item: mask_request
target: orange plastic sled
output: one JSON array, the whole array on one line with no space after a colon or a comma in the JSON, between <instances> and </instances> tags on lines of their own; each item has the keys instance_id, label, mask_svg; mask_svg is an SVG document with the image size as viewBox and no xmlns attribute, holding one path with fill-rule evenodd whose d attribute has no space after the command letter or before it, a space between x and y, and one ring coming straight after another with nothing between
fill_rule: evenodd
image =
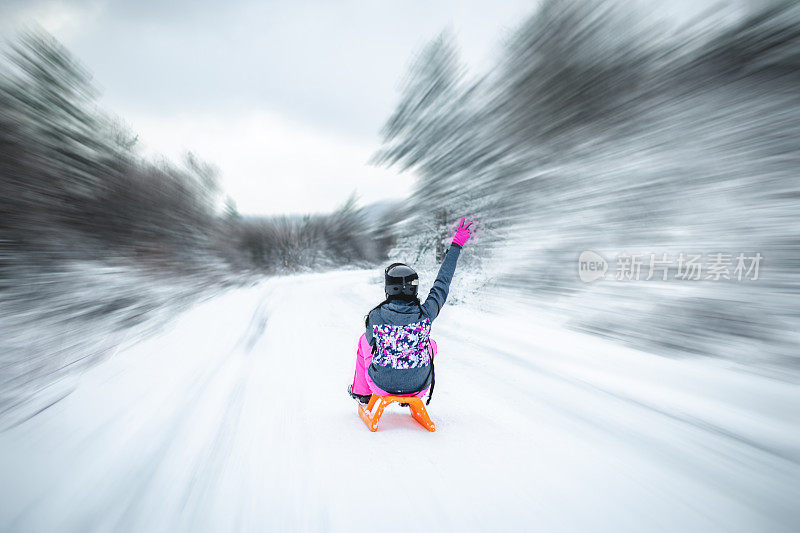
<instances>
[{"instance_id":1,"label":"orange plastic sled","mask_svg":"<svg viewBox=\"0 0 800 533\"><path fill-rule=\"evenodd\" d=\"M373 393L366 408L360 403L358 409L359 415L370 431L376 431L381 417L386 407L393 402L408 404L412 416L417 422L430 431L435 431L435 426L428 414L424 404L420 398L412 396L388 396L382 397Z\"/></svg>"}]
</instances>

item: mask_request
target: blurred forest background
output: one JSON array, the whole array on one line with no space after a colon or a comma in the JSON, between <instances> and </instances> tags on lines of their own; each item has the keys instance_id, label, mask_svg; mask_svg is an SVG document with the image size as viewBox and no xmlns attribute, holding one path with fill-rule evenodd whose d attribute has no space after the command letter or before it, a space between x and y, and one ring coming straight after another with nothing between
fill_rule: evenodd
<instances>
[{"instance_id":1,"label":"blurred forest background","mask_svg":"<svg viewBox=\"0 0 800 533\"><path fill-rule=\"evenodd\" d=\"M21 35L0 67L0 327L0 416L36 394L56 400L70 388L55 385L119 347L133 325L136 332L157 326L172 312L229 285L252 282L257 276L346 265L355 267L373 263L385 255L386 233L372 218L381 212L379 208L359 209L354 197L333 214L274 217L241 217L219 188L217 170L189 152L182 164L144 159L137 150L137 138L120 120L100 109L90 75L55 39L40 30Z\"/></svg>"},{"instance_id":2,"label":"blurred forest background","mask_svg":"<svg viewBox=\"0 0 800 533\"><path fill-rule=\"evenodd\" d=\"M399 105L384 129L384 145L374 160L414 171L420 176L397 231L400 241L394 253L409 258L435 257L446 223L467 212L479 220L480 237L464 251L482 273L477 281L493 284L509 300L521 300L561 316L567 324L662 354L715 356L782 373L800 363L798 288L800 195L800 4L791 1L763 2L736 19L714 9L676 30L626 2L548 1L506 41L502 59L486 72L470 75L461 63L452 35L443 34L420 53L407 78ZM611 264L620 253L668 253L673 262L679 253L759 253L764 257L758 281L687 281L675 280L580 282L576 260L583 250L599 251Z\"/></svg>"},{"instance_id":3,"label":"blurred forest background","mask_svg":"<svg viewBox=\"0 0 800 533\"><path fill-rule=\"evenodd\" d=\"M419 179L410 199L359 208L354 197L333 214L298 217L243 217L219 187L216 168L191 153L181 163L144 159L137 149L137 136L119 119L99 108L90 74L53 38L39 30L19 36L0 65L0 376L0 417L35 395L55 401L69 389L69 377L160 323L173 311L230 284L254 282L258 277L312 269L369 266L387 259L410 262L431 278L452 234L452 222L464 214L477 218L479 231L465 251L459 292L479 293L491 285L495 294L561 316L568 325L661 353L724 357L762 371L798 370L800 311L797 306L800 214L800 5L790 1L767 2L735 20L712 11L676 30L621 2L547 1L508 38L496 66L473 74L460 63L455 38L446 32L432 41L415 59L373 162L415 172ZM619 252L761 253L764 258L759 281L650 281L581 283L576 272L577 255L590 248L611 259Z\"/></svg>"}]
</instances>

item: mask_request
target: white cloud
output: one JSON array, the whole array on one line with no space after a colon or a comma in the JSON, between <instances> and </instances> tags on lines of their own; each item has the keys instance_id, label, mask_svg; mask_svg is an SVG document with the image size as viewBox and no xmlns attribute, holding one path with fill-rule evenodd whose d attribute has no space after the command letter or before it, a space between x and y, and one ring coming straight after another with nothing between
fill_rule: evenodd
<instances>
[{"instance_id":1,"label":"white cloud","mask_svg":"<svg viewBox=\"0 0 800 533\"><path fill-rule=\"evenodd\" d=\"M63 0L45 0L41 1L29 1L16 5L12 3L5 12L0 13L0 29L4 33L8 32L13 34L15 28L33 23L41 27L50 33L56 35L62 40L67 40L81 33L97 19L103 10L105 3L99 0L92 0L80 2L70 2Z\"/></svg>"},{"instance_id":2,"label":"white cloud","mask_svg":"<svg viewBox=\"0 0 800 533\"><path fill-rule=\"evenodd\" d=\"M376 146L350 140L334 133L328 134L288 119L276 113L260 110L246 115L222 116L209 114L204 116L138 117L131 121L133 129L139 134L147 155L162 154L177 162L187 150L192 150L203 160L220 167L223 188L236 202L241 212L250 214L328 212L345 201L355 189L364 204L383 199L404 197L410 192L414 179L410 173L398 175L395 171L366 165Z\"/></svg>"}]
</instances>

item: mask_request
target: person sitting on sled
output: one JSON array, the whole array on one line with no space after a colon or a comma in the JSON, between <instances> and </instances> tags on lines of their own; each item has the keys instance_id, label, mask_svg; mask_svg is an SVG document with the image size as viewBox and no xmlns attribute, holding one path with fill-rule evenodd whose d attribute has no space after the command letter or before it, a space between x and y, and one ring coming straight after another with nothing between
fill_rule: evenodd
<instances>
[{"instance_id":1,"label":"person sitting on sled","mask_svg":"<svg viewBox=\"0 0 800 533\"><path fill-rule=\"evenodd\" d=\"M354 380L348 391L351 396L363 404L368 403L372 394L424 397L429 389L428 403L431 397L435 381L434 376L433 360L436 353L436 343L430 337L431 325L445 303L461 249L471 235L469 229L472 223L462 218L451 245L444 258L435 281L424 303L420 303L417 293L419 282L418 274L410 267L402 263L394 263L385 269L385 287L386 299L368 313L365 322L366 332L360 339L357 354Z\"/></svg>"}]
</instances>

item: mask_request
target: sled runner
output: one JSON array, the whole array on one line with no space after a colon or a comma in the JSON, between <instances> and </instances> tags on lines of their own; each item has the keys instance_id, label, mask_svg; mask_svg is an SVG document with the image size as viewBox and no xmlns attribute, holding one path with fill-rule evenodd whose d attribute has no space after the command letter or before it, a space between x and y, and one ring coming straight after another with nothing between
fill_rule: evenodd
<instances>
[{"instance_id":1,"label":"sled runner","mask_svg":"<svg viewBox=\"0 0 800 533\"><path fill-rule=\"evenodd\" d=\"M366 408L360 403L358 407L359 415L370 431L376 431L381 417L386 407L390 404L395 402L408 405L412 416L417 422L429 431L435 431L435 426L428 414L424 404L421 399L415 396L380 396L373 393Z\"/></svg>"}]
</instances>

